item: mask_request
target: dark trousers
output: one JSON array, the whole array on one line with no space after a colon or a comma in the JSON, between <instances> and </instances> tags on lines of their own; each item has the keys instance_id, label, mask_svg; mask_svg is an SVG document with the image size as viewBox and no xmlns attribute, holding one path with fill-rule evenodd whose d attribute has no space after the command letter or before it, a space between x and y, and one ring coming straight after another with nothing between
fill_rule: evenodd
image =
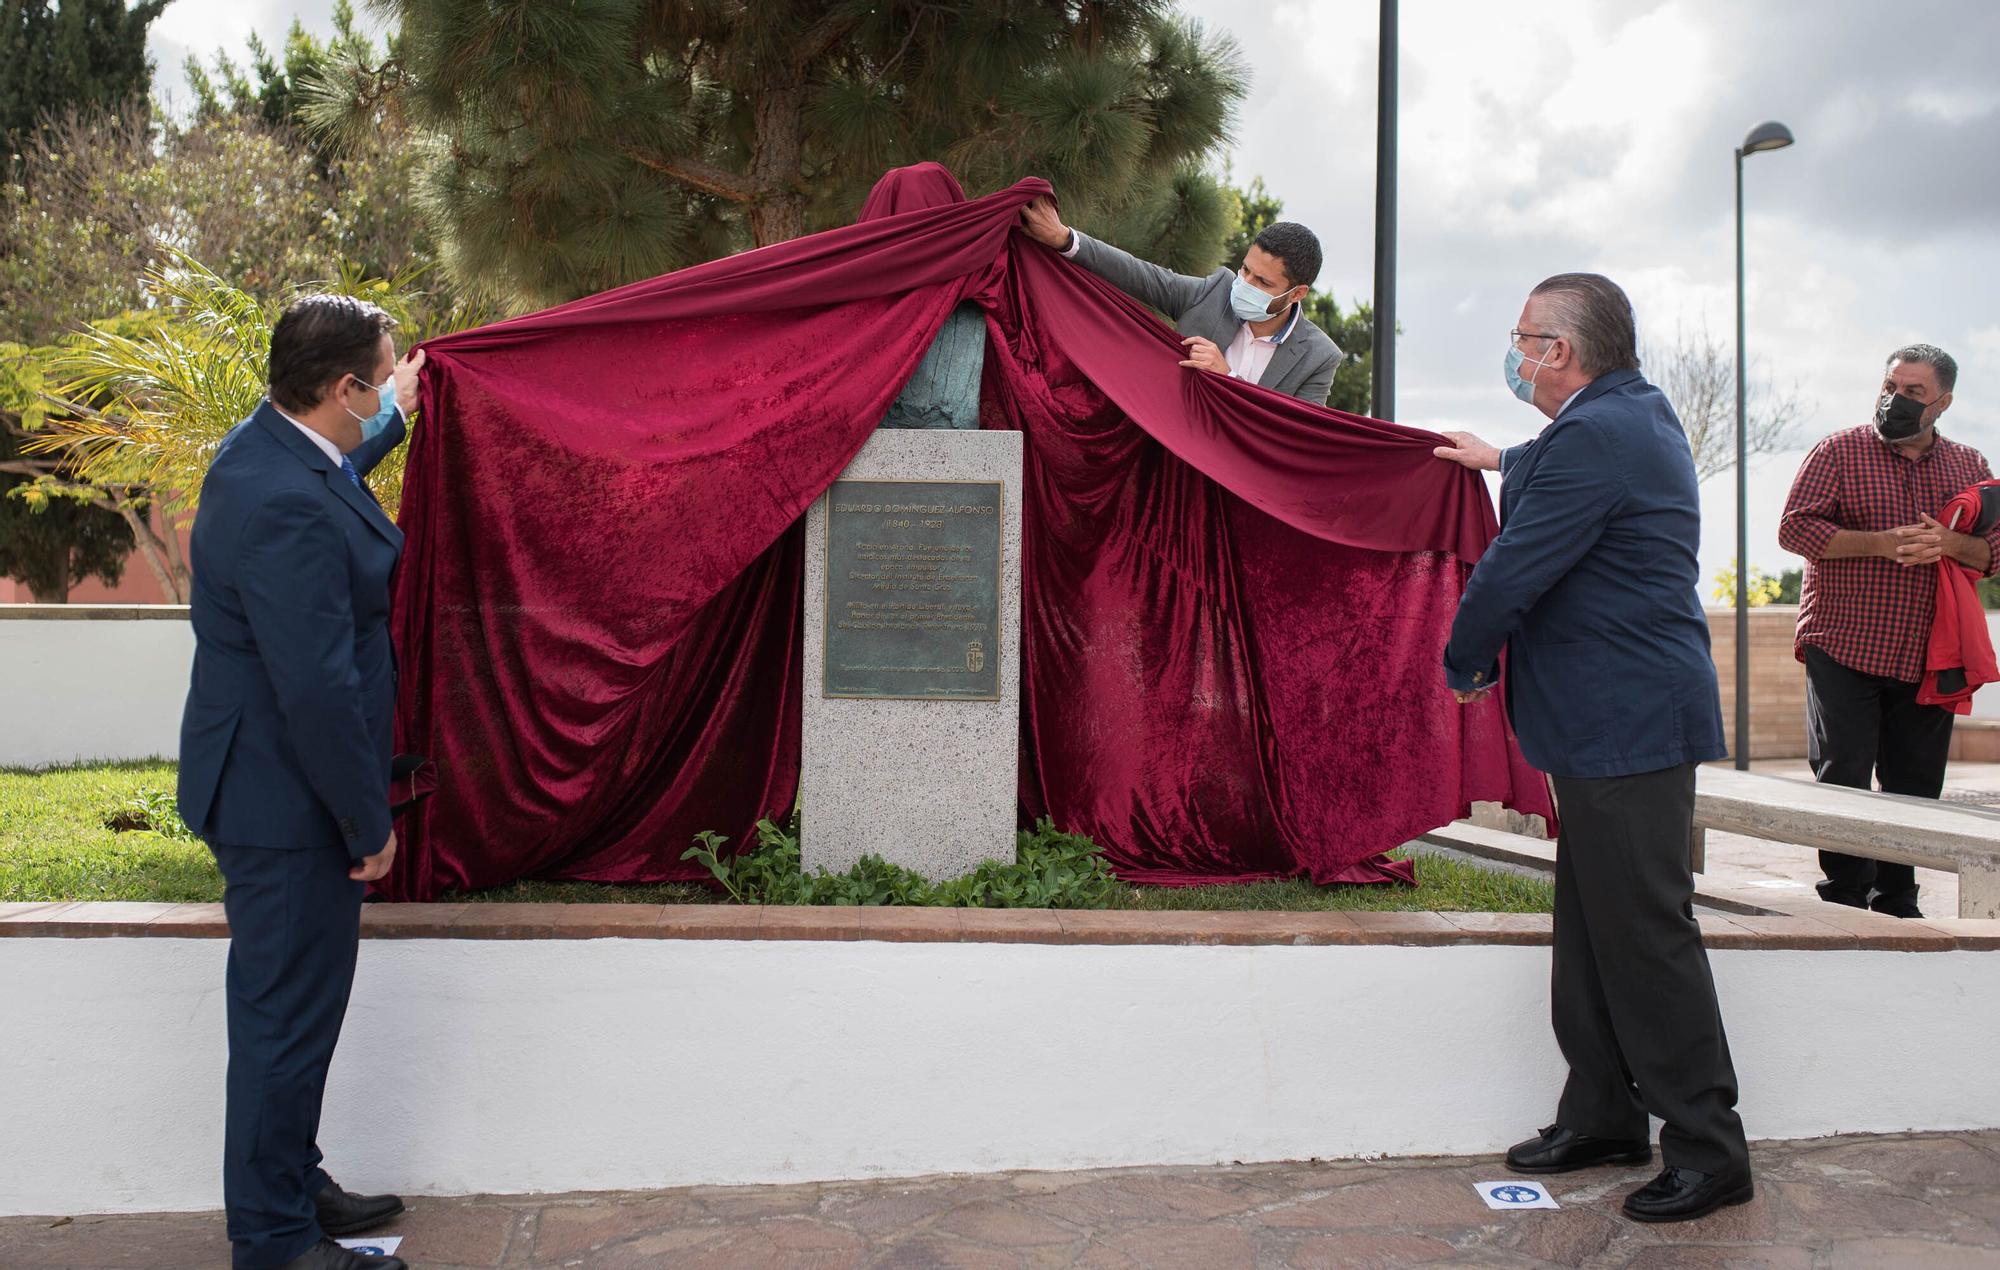
<instances>
[{"instance_id":1,"label":"dark trousers","mask_svg":"<svg viewBox=\"0 0 2000 1270\"><path fill-rule=\"evenodd\" d=\"M1931 798L1941 795L1954 717L1948 709L1916 702L1919 685L1851 670L1817 647L1805 648L1809 758L1819 782L1864 789L1873 788L1878 778L1882 792ZM1818 886L1822 899L1863 908L1872 906L1887 912L1915 909L1919 890L1913 867L1822 850L1819 860L1826 879Z\"/></svg>"},{"instance_id":2,"label":"dark trousers","mask_svg":"<svg viewBox=\"0 0 2000 1270\"><path fill-rule=\"evenodd\" d=\"M296 850L211 846L227 883L224 902L231 935L227 969L228 1058L224 1174L227 1226L237 1270L281 1266L320 1240L313 1198L328 1182L316 1141L327 1074L346 1011L356 964L364 884L348 879L349 859L336 849Z\"/></svg>"},{"instance_id":3,"label":"dark trousers","mask_svg":"<svg viewBox=\"0 0 2000 1270\"><path fill-rule=\"evenodd\" d=\"M1665 1162L1714 1174L1748 1167L1747 1145L1735 1107L1737 1086L1710 970L1693 912L1689 845L1694 813L1695 765L1688 764L1656 772L1598 779L1554 778L1561 827L1557 855L1552 992L1553 1031L1570 1070L1558 1110L1558 1123L1579 1133L1612 1139L1643 1140L1649 1136L1648 1112L1665 1121L1659 1141Z\"/></svg>"}]
</instances>

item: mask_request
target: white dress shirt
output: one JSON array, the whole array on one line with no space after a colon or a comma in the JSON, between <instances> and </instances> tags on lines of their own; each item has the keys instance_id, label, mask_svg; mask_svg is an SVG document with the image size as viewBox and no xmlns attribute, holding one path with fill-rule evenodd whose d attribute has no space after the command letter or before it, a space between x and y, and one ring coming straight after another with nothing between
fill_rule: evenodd
<instances>
[{"instance_id":1,"label":"white dress shirt","mask_svg":"<svg viewBox=\"0 0 2000 1270\"><path fill-rule=\"evenodd\" d=\"M1280 330L1269 336L1256 336L1249 322L1242 323L1224 355L1233 377L1255 383L1260 381L1278 347L1293 333L1301 313L1301 306L1293 304L1291 320Z\"/></svg>"},{"instance_id":2,"label":"white dress shirt","mask_svg":"<svg viewBox=\"0 0 2000 1270\"><path fill-rule=\"evenodd\" d=\"M272 402L272 408L295 427L329 458L337 468L343 465L344 456L333 442L308 426L293 418Z\"/></svg>"}]
</instances>

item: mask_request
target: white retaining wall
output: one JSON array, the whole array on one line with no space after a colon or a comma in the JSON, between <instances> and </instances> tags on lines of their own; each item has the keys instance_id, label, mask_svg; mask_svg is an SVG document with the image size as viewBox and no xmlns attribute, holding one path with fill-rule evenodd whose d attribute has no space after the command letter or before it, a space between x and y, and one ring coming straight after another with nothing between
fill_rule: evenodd
<instances>
[{"instance_id":1,"label":"white retaining wall","mask_svg":"<svg viewBox=\"0 0 2000 1270\"><path fill-rule=\"evenodd\" d=\"M988 1171L1499 1150L1551 1120L1562 1070L1546 1021L1549 950L1524 946L1132 946L608 940L580 941L367 941L320 1138L331 1170L351 1188L425 1194L550 1192ZM224 1055L223 939L0 939L0 1214L218 1208ZM1752 1136L1793 1138L1847 1132L2000 1127L2000 959L1983 953L1713 952ZM1893 1027L1868 1018L1868 1003L1895 1002Z\"/></svg>"},{"instance_id":2,"label":"white retaining wall","mask_svg":"<svg viewBox=\"0 0 2000 1270\"><path fill-rule=\"evenodd\" d=\"M0 606L0 766L38 767L83 761L177 756L180 720L189 685L195 638L183 607L142 610L130 605L101 611L104 616L29 616L34 610L69 609L72 614L92 611L86 606ZM109 615L143 613L145 617Z\"/></svg>"}]
</instances>

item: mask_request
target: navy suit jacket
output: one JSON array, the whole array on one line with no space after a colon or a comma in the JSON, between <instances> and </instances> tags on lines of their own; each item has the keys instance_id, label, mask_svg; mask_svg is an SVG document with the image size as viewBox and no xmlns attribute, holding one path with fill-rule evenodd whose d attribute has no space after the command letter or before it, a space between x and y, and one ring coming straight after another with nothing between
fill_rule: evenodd
<instances>
[{"instance_id":1,"label":"navy suit jacket","mask_svg":"<svg viewBox=\"0 0 2000 1270\"><path fill-rule=\"evenodd\" d=\"M404 537L373 499L268 402L226 436L205 479L191 541L192 619L197 649L181 733L178 802L184 822L213 844L290 849L340 847L355 861L382 850L390 833L389 777L396 670L389 632L390 582ZM407 429L400 413L388 429L347 456L364 475L403 439Z\"/></svg>"},{"instance_id":2,"label":"navy suit jacket","mask_svg":"<svg viewBox=\"0 0 2000 1270\"><path fill-rule=\"evenodd\" d=\"M1461 692L1491 685L1500 675L1499 653L1507 649L1506 700L1527 760L1555 776L1591 778L1636 774L1725 756L1718 689L1698 587L1699 502L1697 478L1684 432L1665 396L1635 371L1620 371L1593 380L1536 438L1504 456L1500 531L1467 581L1445 654L1447 681Z\"/></svg>"}]
</instances>

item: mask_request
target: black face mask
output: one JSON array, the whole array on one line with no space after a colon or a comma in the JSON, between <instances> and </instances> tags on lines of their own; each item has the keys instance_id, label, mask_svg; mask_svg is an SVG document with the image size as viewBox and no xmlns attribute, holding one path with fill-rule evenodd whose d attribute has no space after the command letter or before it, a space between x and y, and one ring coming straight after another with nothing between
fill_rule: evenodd
<instances>
[{"instance_id":1,"label":"black face mask","mask_svg":"<svg viewBox=\"0 0 2000 1270\"><path fill-rule=\"evenodd\" d=\"M1875 426L1884 440L1892 442L1906 441L1924 430L1923 415L1926 408L1924 404L1899 393L1885 392L1879 400L1874 419Z\"/></svg>"}]
</instances>

